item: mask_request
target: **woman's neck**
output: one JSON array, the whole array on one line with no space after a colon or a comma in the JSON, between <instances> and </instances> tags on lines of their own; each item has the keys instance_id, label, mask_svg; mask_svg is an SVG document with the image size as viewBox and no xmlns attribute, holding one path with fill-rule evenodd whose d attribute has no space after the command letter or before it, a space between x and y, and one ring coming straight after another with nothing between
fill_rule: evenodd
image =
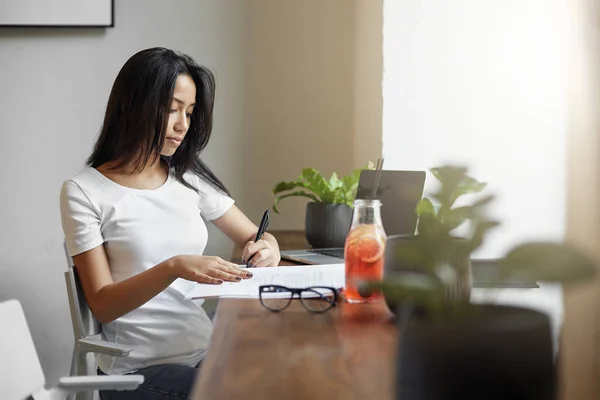
<instances>
[{"instance_id":1,"label":"woman's neck","mask_svg":"<svg viewBox=\"0 0 600 400\"><path fill-rule=\"evenodd\" d=\"M154 176L158 174L163 174L168 168L168 164L159 156L154 160L149 160L147 164L141 169L132 162L121 165L122 163L118 160L106 162L106 163L98 167L98 170L126 175L134 175L139 177L150 176Z\"/></svg>"},{"instance_id":2,"label":"woman's neck","mask_svg":"<svg viewBox=\"0 0 600 400\"><path fill-rule=\"evenodd\" d=\"M124 186L139 189L155 189L163 185L168 178L169 172L169 167L167 162L158 157L155 161L146 165L142 170L136 169L134 165L129 164L119 167L119 163L115 161L106 163L96 168L97 170L108 178Z\"/></svg>"}]
</instances>

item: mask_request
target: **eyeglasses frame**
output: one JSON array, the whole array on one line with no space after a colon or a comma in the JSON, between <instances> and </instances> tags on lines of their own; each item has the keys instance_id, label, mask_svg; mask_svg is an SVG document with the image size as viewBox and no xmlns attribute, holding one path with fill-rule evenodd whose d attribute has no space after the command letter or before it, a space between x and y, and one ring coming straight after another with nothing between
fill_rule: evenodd
<instances>
[{"instance_id":1,"label":"eyeglasses frame","mask_svg":"<svg viewBox=\"0 0 600 400\"><path fill-rule=\"evenodd\" d=\"M294 298L298 298L305 309L310 312L319 314L328 311L337 305L340 290L327 286L312 286L304 288L291 288L280 285L261 285L259 288L259 298L262 305L271 312L280 312L288 308ZM319 292L313 289L325 289L333 291L333 301L328 303L330 304L328 308L321 310L310 309L304 302L305 299L302 298L301 293L307 291ZM264 289L269 288L279 288L291 292L291 296L289 297L288 302L284 307L276 309L267 306L263 300L263 293L269 293Z\"/></svg>"}]
</instances>

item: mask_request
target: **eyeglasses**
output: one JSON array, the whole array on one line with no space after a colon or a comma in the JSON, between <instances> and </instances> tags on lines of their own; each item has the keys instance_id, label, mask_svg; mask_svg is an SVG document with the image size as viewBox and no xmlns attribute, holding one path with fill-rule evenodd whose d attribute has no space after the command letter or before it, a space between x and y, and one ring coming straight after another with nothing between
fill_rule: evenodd
<instances>
[{"instance_id":1,"label":"eyeglasses","mask_svg":"<svg viewBox=\"0 0 600 400\"><path fill-rule=\"evenodd\" d=\"M259 296L261 304L270 311L278 312L283 310L291 304L292 299L296 297L300 299L301 303L306 310L315 313L322 313L330 309L336 305L339 291L332 287L324 287L316 286L304 288L289 288L284 286L274 285L263 285L259 287Z\"/></svg>"}]
</instances>

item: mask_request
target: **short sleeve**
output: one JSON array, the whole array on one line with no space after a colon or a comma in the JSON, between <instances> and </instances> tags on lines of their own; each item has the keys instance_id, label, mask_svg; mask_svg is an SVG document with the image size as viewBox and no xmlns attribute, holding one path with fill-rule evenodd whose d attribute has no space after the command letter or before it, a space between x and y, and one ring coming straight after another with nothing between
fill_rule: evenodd
<instances>
[{"instance_id":1,"label":"short sleeve","mask_svg":"<svg viewBox=\"0 0 600 400\"><path fill-rule=\"evenodd\" d=\"M199 185L199 202L198 206L202 215L206 220L211 221L217 219L226 213L231 208L234 203L233 199L224 193L218 190L202 179L198 177Z\"/></svg>"},{"instance_id":2,"label":"short sleeve","mask_svg":"<svg viewBox=\"0 0 600 400\"><path fill-rule=\"evenodd\" d=\"M101 224L99 214L83 191L76 182L67 179L62 186L60 196L60 206L62 225L68 251L71 257L94 248L100 245L104 242L101 232Z\"/></svg>"}]
</instances>

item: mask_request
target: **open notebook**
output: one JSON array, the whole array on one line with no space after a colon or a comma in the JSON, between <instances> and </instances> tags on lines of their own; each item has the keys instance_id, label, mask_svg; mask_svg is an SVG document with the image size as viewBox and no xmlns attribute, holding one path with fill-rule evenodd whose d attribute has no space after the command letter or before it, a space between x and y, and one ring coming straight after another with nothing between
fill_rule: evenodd
<instances>
[{"instance_id":1,"label":"open notebook","mask_svg":"<svg viewBox=\"0 0 600 400\"><path fill-rule=\"evenodd\" d=\"M185 298L189 299L212 298L216 297L227 298L259 298L259 286L272 284L285 286L291 288L304 288L312 286L326 286L340 289L344 287L345 281L345 275L344 264L330 264L330 265L271 267L262 267L252 268L253 277L249 279L245 279L239 282L225 282L220 285L204 284L198 283L186 294Z\"/></svg>"}]
</instances>

